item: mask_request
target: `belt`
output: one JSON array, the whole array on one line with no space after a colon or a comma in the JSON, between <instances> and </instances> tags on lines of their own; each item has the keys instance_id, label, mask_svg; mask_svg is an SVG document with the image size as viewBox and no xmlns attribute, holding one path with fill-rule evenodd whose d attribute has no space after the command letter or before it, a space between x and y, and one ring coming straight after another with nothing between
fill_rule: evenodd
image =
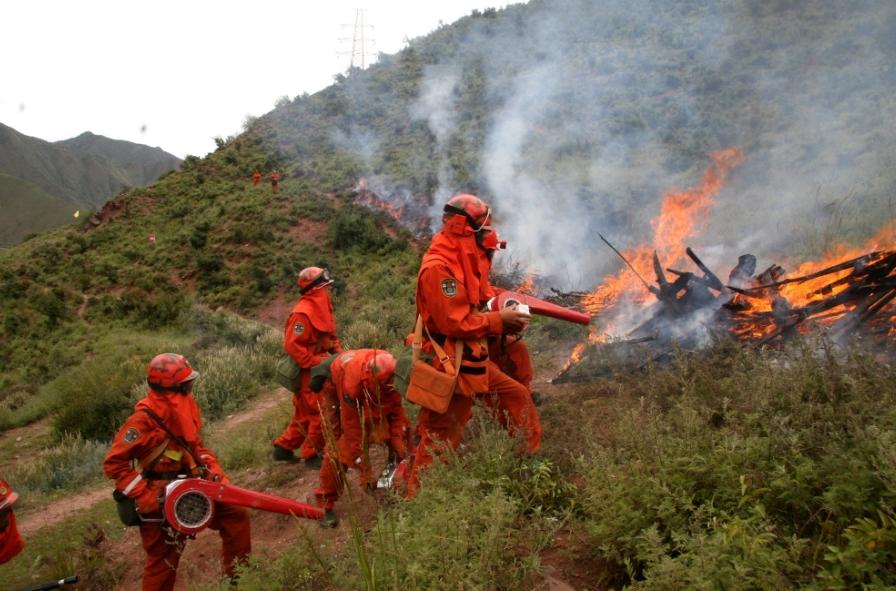
<instances>
[{"instance_id":1,"label":"belt","mask_svg":"<svg viewBox=\"0 0 896 591\"><path fill-rule=\"evenodd\" d=\"M161 472L153 471L145 471L142 476L148 480L173 480L186 478L188 474L184 472L174 471Z\"/></svg>"},{"instance_id":2,"label":"belt","mask_svg":"<svg viewBox=\"0 0 896 591\"><path fill-rule=\"evenodd\" d=\"M472 355L472 349L464 343L463 348L462 359L467 361L476 362L481 362L488 359L488 353L487 348L483 347L484 354L477 356ZM438 333L430 333L430 337L441 346L443 346L446 340L446 336ZM481 372L464 372L467 373L483 373Z\"/></svg>"}]
</instances>

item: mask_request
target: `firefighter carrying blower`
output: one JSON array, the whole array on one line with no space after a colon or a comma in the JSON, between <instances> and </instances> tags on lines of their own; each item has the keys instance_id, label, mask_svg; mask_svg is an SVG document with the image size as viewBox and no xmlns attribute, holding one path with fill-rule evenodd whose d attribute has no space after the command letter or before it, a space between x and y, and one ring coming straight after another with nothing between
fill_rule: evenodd
<instances>
[{"instance_id":1,"label":"firefighter carrying blower","mask_svg":"<svg viewBox=\"0 0 896 591\"><path fill-rule=\"evenodd\" d=\"M521 432L526 452L535 453L540 447L541 429L538 414L527 387L508 376L489 357L487 337L520 333L528 324L530 316L513 306L494 311L482 311L484 306L495 294L489 282L490 260L499 243L497 234L490 224L490 207L475 195L462 194L451 198L444 208L442 230L436 234L423 258L418 277L416 296L418 316L414 339L415 359L411 372L408 398L422 406L418 418L419 441L409 465L401 467L400 473L408 482L408 495L413 497L419 485L418 471L431 463L441 447L447 445L454 449L459 445L465 424L471 419L474 396L488 396L493 407L510 433ZM432 353L434 357L430 365L417 358L419 351Z\"/></svg>"},{"instance_id":2,"label":"firefighter carrying blower","mask_svg":"<svg viewBox=\"0 0 896 591\"><path fill-rule=\"evenodd\" d=\"M273 459L279 461L298 462L292 450L299 449L301 457L309 467L320 468L324 444L319 407L319 396L309 389L310 369L333 354L340 353L342 348L336 333L336 325L329 287L333 282L327 270L319 267L307 267L300 272L297 279L300 296L285 324L284 333L284 350L301 369L298 390L293 393L294 414L284 431L273 443Z\"/></svg>"},{"instance_id":3,"label":"firefighter carrying blower","mask_svg":"<svg viewBox=\"0 0 896 591\"><path fill-rule=\"evenodd\" d=\"M129 525L138 525L146 557L142 585L144 591L170 590L174 588L177 566L187 538L165 524L160 501L166 486L173 480L194 477L227 484L229 480L213 452L204 445L200 435L201 423L200 411L191 393L194 382L199 375L181 354L164 353L152 358L147 367L148 394L135 405L135 411L124 423L116 435L104 462L104 470L107 476L115 481L115 495L122 520ZM250 520L246 509L216 502L209 527L219 531L223 543L222 556L225 575L233 577L237 563L244 560L251 551Z\"/></svg>"}]
</instances>

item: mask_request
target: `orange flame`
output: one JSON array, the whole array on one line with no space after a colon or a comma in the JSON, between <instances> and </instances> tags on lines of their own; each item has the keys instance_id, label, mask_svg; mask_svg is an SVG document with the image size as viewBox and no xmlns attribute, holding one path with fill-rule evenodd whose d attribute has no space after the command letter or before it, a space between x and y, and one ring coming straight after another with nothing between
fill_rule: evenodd
<instances>
[{"instance_id":1,"label":"orange flame","mask_svg":"<svg viewBox=\"0 0 896 591\"><path fill-rule=\"evenodd\" d=\"M642 244L624 251L623 255L642 277L653 277L653 251L663 260L679 262L684 252L684 242L695 235L705 226L716 195L724 185L731 170L743 162L743 156L737 148L732 147L708 154L711 161L697 187L682 191L670 191L663 199L659 215L651 221L655 236L652 244ZM592 317L602 315L624 302L642 305L652 297L631 269L626 268L608 277L592 292L584 296L581 301L585 311ZM563 370L579 362L587 344L605 343L614 328L615 322L609 318L605 320L603 334L591 325L588 340L576 346Z\"/></svg>"},{"instance_id":2,"label":"orange flame","mask_svg":"<svg viewBox=\"0 0 896 591\"><path fill-rule=\"evenodd\" d=\"M831 298L850 286L843 279L847 277L854 271L853 266L839 271L804 281L789 283L770 289L763 293L763 299L751 298L742 301L750 307L738 315L741 322L731 331L740 338L757 338L772 333L777 327L776 323L761 313L772 311L775 298L781 297L786 305L795 309L804 308L822 299ZM829 248L819 260L803 262L780 279L803 277L823 270L843 262L879 251L893 248L896 243L896 220L892 220L861 246L850 246L844 243L836 244ZM850 305L841 305L826 311L822 316L814 319L814 324L831 325L853 309ZM804 332L810 328L808 324L799 328Z\"/></svg>"},{"instance_id":3,"label":"orange flame","mask_svg":"<svg viewBox=\"0 0 896 591\"><path fill-rule=\"evenodd\" d=\"M535 285L534 287L535 275L530 272L523 280L514 290L518 293L525 295L536 295Z\"/></svg>"},{"instance_id":4,"label":"orange flame","mask_svg":"<svg viewBox=\"0 0 896 591\"><path fill-rule=\"evenodd\" d=\"M685 241L695 236L705 226L716 195L723 186L731 169L743 161L742 153L734 147L708 154L712 161L703 176L701 183L697 187L683 191L671 191L664 197L659 215L653 219L654 237L653 244L642 244L624 251L623 255L644 278L653 277L653 252L656 251L661 260L678 263L683 258ZM582 303L588 315L595 316L603 314L610 308L624 301L640 304L648 301L651 297L635 274L626 268L615 275L609 276L591 293L583 297ZM608 333L613 329L611 325L605 327L604 332Z\"/></svg>"}]
</instances>

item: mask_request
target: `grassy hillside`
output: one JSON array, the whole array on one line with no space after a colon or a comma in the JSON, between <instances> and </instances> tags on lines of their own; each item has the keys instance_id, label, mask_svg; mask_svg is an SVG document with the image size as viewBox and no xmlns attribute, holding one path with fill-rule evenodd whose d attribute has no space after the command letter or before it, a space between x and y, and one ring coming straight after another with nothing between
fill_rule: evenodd
<instances>
[{"instance_id":1,"label":"grassy hillside","mask_svg":"<svg viewBox=\"0 0 896 591\"><path fill-rule=\"evenodd\" d=\"M115 328L161 330L182 321L194 299L208 307L224 306L250 315L273 303L294 300L296 271L310 264L325 264L338 279L337 296L340 312L365 326L372 344L386 344L403 336L407 322L402 307L412 305L413 281L418 256L410 246L407 234L363 209L315 189L305 180L287 180L276 195L267 186L253 187L249 179L252 169L265 166L265 154L250 137L237 139L205 160L187 162L184 169L147 188L132 190L113 199L97 216L101 223L96 227L89 222L48 233L0 254L3 312L0 387L4 391L5 420L17 424L14 411L46 382L91 355L96 342Z\"/></svg>"},{"instance_id":2,"label":"grassy hillside","mask_svg":"<svg viewBox=\"0 0 896 591\"><path fill-rule=\"evenodd\" d=\"M28 235L61 226L72 221L74 210L71 205L59 198L47 193L31 183L5 174L0 174L0 207L5 213L0 221L0 247L10 246L19 243Z\"/></svg>"}]
</instances>

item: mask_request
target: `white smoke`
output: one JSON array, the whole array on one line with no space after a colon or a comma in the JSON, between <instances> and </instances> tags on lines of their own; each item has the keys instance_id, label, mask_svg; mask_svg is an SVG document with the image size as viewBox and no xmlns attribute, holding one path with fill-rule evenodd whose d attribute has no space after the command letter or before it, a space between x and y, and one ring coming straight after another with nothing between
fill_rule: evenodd
<instances>
[{"instance_id":1,"label":"white smoke","mask_svg":"<svg viewBox=\"0 0 896 591\"><path fill-rule=\"evenodd\" d=\"M426 121L436 141L435 154L438 159L437 172L438 187L433 197L433 211L431 217L436 220L440 212L440 206L455 193L448 158L448 142L456 127L457 109L455 102L455 93L461 77L461 69L453 64L445 66L432 66L426 69L419 99L411 106L410 114L413 119Z\"/></svg>"}]
</instances>

